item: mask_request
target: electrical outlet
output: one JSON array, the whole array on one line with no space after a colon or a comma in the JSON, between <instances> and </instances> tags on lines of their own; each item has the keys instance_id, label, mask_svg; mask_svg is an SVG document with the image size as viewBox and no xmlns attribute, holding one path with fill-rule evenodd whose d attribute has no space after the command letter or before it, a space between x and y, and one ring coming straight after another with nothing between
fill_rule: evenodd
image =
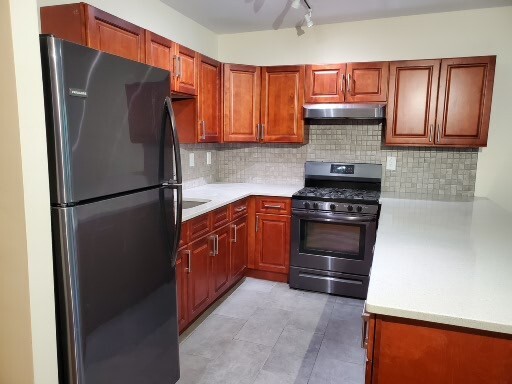
<instances>
[{"instance_id":1,"label":"electrical outlet","mask_svg":"<svg viewBox=\"0 0 512 384\"><path fill-rule=\"evenodd\" d=\"M207 152L206 157L206 161L207 165L211 165L212 163L212 161L211 152Z\"/></svg>"},{"instance_id":2,"label":"electrical outlet","mask_svg":"<svg viewBox=\"0 0 512 384\"><path fill-rule=\"evenodd\" d=\"M189 165L190 167L194 167L195 165L195 160L194 153L190 153L189 156Z\"/></svg>"},{"instance_id":3,"label":"electrical outlet","mask_svg":"<svg viewBox=\"0 0 512 384\"><path fill-rule=\"evenodd\" d=\"M395 171L396 169L396 157L392 156L388 156L387 158L386 169L389 170Z\"/></svg>"}]
</instances>

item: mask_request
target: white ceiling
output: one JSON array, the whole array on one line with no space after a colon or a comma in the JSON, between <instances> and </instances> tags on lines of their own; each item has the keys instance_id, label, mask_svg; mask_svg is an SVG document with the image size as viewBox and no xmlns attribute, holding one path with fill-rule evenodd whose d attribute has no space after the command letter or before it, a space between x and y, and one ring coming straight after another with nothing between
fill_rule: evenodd
<instances>
[{"instance_id":1,"label":"white ceiling","mask_svg":"<svg viewBox=\"0 0 512 384\"><path fill-rule=\"evenodd\" d=\"M224 34L297 27L301 22L306 11L303 5L299 10L291 8L292 0L160 0L164 3L214 32L220 34ZM307 0L313 10L313 19L316 24L325 24L399 16L442 12L512 5L512 0L350 0Z\"/></svg>"}]
</instances>

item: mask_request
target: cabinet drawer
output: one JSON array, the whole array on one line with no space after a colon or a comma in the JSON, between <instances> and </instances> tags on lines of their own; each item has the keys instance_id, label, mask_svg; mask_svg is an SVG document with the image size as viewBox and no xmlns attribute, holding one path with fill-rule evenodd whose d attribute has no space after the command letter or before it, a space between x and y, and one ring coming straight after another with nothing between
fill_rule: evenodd
<instances>
[{"instance_id":1,"label":"cabinet drawer","mask_svg":"<svg viewBox=\"0 0 512 384\"><path fill-rule=\"evenodd\" d=\"M189 237L190 241L194 241L211 232L211 218L210 214L206 214L193 219L188 221L189 229Z\"/></svg>"},{"instance_id":2,"label":"cabinet drawer","mask_svg":"<svg viewBox=\"0 0 512 384\"><path fill-rule=\"evenodd\" d=\"M188 222L183 222L181 228L181 233L180 240L178 248L180 248L189 243L189 222L187 221Z\"/></svg>"},{"instance_id":3,"label":"cabinet drawer","mask_svg":"<svg viewBox=\"0 0 512 384\"><path fill-rule=\"evenodd\" d=\"M234 220L247 214L247 210L248 200L246 199L242 199L231 204L230 206L231 216L231 220Z\"/></svg>"},{"instance_id":4,"label":"cabinet drawer","mask_svg":"<svg viewBox=\"0 0 512 384\"><path fill-rule=\"evenodd\" d=\"M256 212L261 213L284 214L289 215L291 212L291 198L267 197L256 197Z\"/></svg>"},{"instance_id":5,"label":"cabinet drawer","mask_svg":"<svg viewBox=\"0 0 512 384\"><path fill-rule=\"evenodd\" d=\"M229 207L228 205L214 211L211 213L212 217L212 228L215 229L219 228L229 223Z\"/></svg>"}]
</instances>

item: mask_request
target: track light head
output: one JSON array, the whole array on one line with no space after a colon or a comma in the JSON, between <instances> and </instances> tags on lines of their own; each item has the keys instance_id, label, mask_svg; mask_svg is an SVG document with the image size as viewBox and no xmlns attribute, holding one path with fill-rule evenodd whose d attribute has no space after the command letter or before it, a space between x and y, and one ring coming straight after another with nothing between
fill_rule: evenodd
<instances>
[{"instance_id":1,"label":"track light head","mask_svg":"<svg viewBox=\"0 0 512 384\"><path fill-rule=\"evenodd\" d=\"M292 5L291 3L291 7L295 9L299 9L301 5L301 0L293 0Z\"/></svg>"},{"instance_id":2,"label":"track light head","mask_svg":"<svg viewBox=\"0 0 512 384\"><path fill-rule=\"evenodd\" d=\"M313 20L312 19L312 13L311 11L304 16L306 22L306 26L309 28L311 28L314 24Z\"/></svg>"}]
</instances>

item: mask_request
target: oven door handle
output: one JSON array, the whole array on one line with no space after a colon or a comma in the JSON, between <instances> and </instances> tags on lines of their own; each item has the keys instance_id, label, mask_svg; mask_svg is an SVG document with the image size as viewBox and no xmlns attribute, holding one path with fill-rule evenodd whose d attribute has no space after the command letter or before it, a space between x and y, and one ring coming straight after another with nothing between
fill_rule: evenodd
<instances>
[{"instance_id":1,"label":"oven door handle","mask_svg":"<svg viewBox=\"0 0 512 384\"><path fill-rule=\"evenodd\" d=\"M366 223L376 222L376 216L364 216L350 215L335 213L325 213L319 214L310 212L302 211L295 211L295 209L292 213L292 218L295 217L300 219L321 220L331 222L337 222Z\"/></svg>"}]
</instances>

